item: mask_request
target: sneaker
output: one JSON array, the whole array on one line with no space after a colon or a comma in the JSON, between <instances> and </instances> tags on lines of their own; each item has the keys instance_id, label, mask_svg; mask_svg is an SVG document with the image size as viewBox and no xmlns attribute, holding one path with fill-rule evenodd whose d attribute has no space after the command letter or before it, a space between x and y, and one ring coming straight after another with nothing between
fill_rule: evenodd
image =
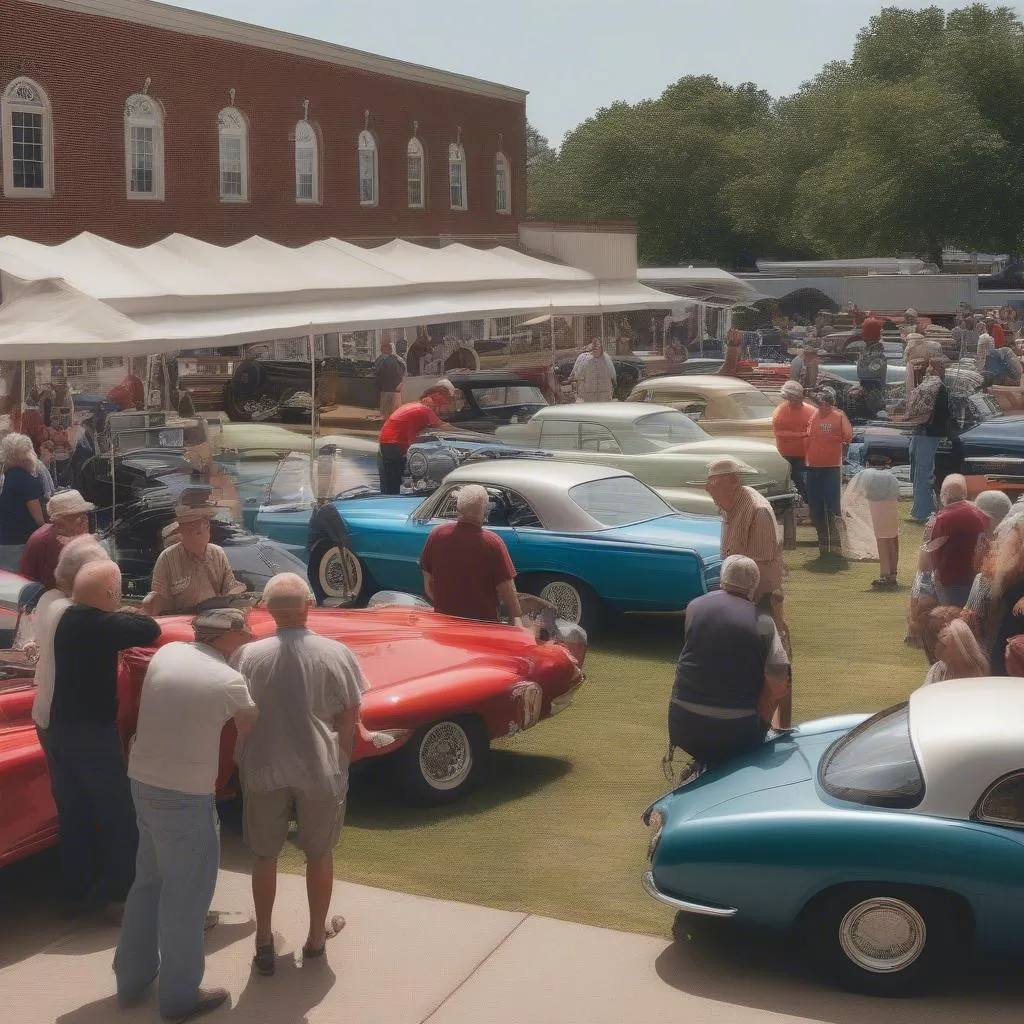
<instances>
[{"instance_id":1,"label":"sneaker","mask_svg":"<svg viewBox=\"0 0 1024 1024\"><path fill-rule=\"evenodd\" d=\"M227 989L220 988L204 989L200 988L197 994L197 1001L191 1010L184 1014L173 1016L164 1016L163 1020L174 1022L174 1024L182 1024L215 1011L230 1000L230 994Z\"/></svg>"}]
</instances>

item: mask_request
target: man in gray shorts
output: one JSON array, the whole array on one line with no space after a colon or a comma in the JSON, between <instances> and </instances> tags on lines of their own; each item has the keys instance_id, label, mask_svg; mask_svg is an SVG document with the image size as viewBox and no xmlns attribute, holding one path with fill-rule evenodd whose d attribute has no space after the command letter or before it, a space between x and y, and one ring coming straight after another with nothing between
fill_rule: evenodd
<instances>
[{"instance_id":1,"label":"man in gray shorts","mask_svg":"<svg viewBox=\"0 0 1024 1024\"><path fill-rule=\"evenodd\" d=\"M282 573L268 581L262 600L278 626L275 636L247 645L238 652L236 667L246 679L260 716L236 752L244 798L243 827L246 841L254 857L252 885L256 915L256 967L261 974L271 975L275 967L272 925L278 859L293 813L297 821L297 846L305 853L310 922L303 953L305 960L323 955L326 941L345 925L340 915L326 922L333 889L333 851L343 823L349 768L363 692L368 685L352 652L341 643L314 634L305 626L312 597L307 582L295 573Z\"/></svg>"}]
</instances>

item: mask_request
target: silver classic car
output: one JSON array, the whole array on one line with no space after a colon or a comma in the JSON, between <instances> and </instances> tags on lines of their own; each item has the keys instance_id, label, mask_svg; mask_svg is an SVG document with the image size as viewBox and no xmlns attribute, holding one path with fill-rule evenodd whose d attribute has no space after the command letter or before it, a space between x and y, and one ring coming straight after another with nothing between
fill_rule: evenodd
<instances>
[{"instance_id":1,"label":"silver classic car","mask_svg":"<svg viewBox=\"0 0 1024 1024\"><path fill-rule=\"evenodd\" d=\"M729 455L748 468L743 480L766 496L779 516L791 509L797 498L788 464L771 443L746 438L710 436L687 416L672 408L645 402L612 402L557 405L541 409L526 423L499 427L495 434L500 441L519 447L551 451L557 459L596 464L630 472L660 494L680 511L717 515L717 509L705 490L708 462Z\"/></svg>"}]
</instances>

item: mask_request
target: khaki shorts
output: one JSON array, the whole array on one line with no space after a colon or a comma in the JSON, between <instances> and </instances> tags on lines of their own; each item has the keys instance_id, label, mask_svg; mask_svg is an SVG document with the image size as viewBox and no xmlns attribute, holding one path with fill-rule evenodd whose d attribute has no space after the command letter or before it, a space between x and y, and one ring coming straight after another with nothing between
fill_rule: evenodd
<instances>
[{"instance_id":1,"label":"khaki shorts","mask_svg":"<svg viewBox=\"0 0 1024 1024\"><path fill-rule=\"evenodd\" d=\"M319 860L329 857L338 841L344 818L345 804L343 799L308 794L290 789L282 789L264 793L243 793L243 839L255 857L263 859L277 859L284 844L293 815L297 823L296 845L306 856L307 860Z\"/></svg>"}]
</instances>

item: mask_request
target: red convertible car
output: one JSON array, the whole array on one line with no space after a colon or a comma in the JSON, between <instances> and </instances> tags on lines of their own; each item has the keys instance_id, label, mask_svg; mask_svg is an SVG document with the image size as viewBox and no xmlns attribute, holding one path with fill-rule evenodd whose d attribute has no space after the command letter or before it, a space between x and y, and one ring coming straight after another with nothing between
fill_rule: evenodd
<instances>
[{"instance_id":1,"label":"red convertible car","mask_svg":"<svg viewBox=\"0 0 1024 1024\"><path fill-rule=\"evenodd\" d=\"M379 607L355 611L314 609L308 625L318 633L345 642L358 656L370 686L364 697L353 761L384 757L389 760L395 780L414 801L435 805L460 798L481 778L491 740L516 734L567 708L583 679L584 649L538 638L528 629L456 619L415 607ZM30 717L34 691L31 666L19 651L1 650L0 655L0 867L55 843L57 824L45 760ZM123 654L119 685L119 726L124 743L133 734L146 666L155 648L137 648ZM0 642L11 641L28 582L0 571ZM219 796L237 796L233 759L234 727L228 724L222 738ZM157 644L193 639L188 615L161 618L163 632ZM248 622L257 638L271 635L275 625L266 610L253 609Z\"/></svg>"}]
</instances>

